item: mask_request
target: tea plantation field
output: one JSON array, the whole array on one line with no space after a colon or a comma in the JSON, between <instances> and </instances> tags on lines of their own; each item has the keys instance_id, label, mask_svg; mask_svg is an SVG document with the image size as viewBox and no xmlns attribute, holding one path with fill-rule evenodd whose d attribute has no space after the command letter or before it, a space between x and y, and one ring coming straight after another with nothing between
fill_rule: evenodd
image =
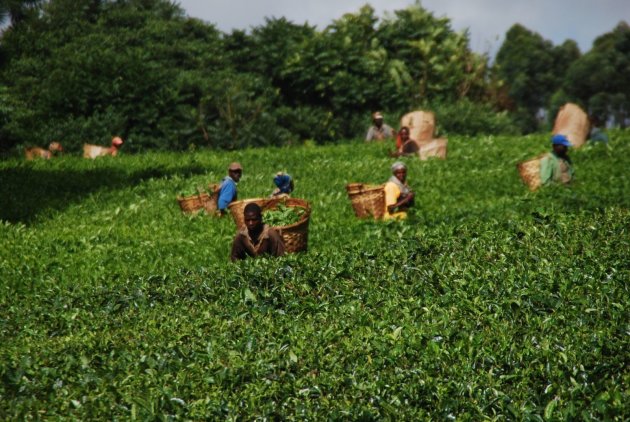
<instances>
[{"instance_id":1,"label":"tea plantation field","mask_svg":"<svg viewBox=\"0 0 630 422\"><path fill-rule=\"evenodd\" d=\"M355 220L344 186L350 182L382 183L390 176L386 145L350 141L334 146L307 146L224 152L150 153L89 161L69 155L56 160L31 162L11 158L0 163L0 420L242 420L265 419L314 420L629 420L630 411L630 131L610 132L610 144L591 145L571 152L577 177L571 188L551 187L532 194L520 183L515 163L549 149L548 136L449 138L449 160L421 162L407 157L410 184L417 193L416 206L408 221L386 223ZM229 161L241 161L245 172L238 189L240 198L268 196L275 171L286 170L296 178L296 196L311 201L312 211L308 253L229 264L228 255L235 228L231 219L181 215L175 197L179 192L220 180Z\"/></svg>"}]
</instances>

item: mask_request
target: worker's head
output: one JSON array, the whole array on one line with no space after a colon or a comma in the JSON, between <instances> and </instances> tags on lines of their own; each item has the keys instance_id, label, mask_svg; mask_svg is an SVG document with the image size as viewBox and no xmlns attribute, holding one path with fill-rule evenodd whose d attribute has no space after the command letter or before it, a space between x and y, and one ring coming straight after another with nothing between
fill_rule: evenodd
<instances>
[{"instance_id":1,"label":"worker's head","mask_svg":"<svg viewBox=\"0 0 630 422\"><path fill-rule=\"evenodd\" d=\"M118 147L122 145L123 144L123 140L118 136L116 136L112 138L112 145L116 147Z\"/></svg>"},{"instance_id":2,"label":"worker's head","mask_svg":"<svg viewBox=\"0 0 630 422\"><path fill-rule=\"evenodd\" d=\"M554 134L551 139L552 143L552 147L555 153L559 156L565 156L568 150L568 148L572 146L571 142L569 140L566 135L560 134Z\"/></svg>"},{"instance_id":3,"label":"worker's head","mask_svg":"<svg viewBox=\"0 0 630 422\"><path fill-rule=\"evenodd\" d=\"M403 162L399 161L397 161L391 166L391 170L393 174L400 182L404 183L406 180L407 170L406 166Z\"/></svg>"},{"instance_id":4,"label":"worker's head","mask_svg":"<svg viewBox=\"0 0 630 422\"><path fill-rule=\"evenodd\" d=\"M231 179L232 178L237 183L240 179L242 175L242 167L240 163L236 162L232 162L228 167L228 173Z\"/></svg>"},{"instance_id":5,"label":"worker's head","mask_svg":"<svg viewBox=\"0 0 630 422\"><path fill-rule=\"evenodd\" d=\"M262 217L262 210L260 206L255 203L250 203L245 206L244 211L244 221L247 228L249 232L255 232L261 229L263 224Z\"/></svg>"},{"instance_id":6,"label":"worker's head","mask_svg":"<svg viewBox=\"0 0 630 422\"><path fill-rule=\"evenodd\" d=\"M410 132L408 127L404 126L399 130L399 135L402 142L403 143L405 143L408 139L409 141L409 136Z\"/></svg>"},{"instance_id":7,"label":"worker's head","mask_svg":"<svg viewBox=\"0 0 630 422\"><path fill-rule=\"evenodd\" d=\"M374 112L372 116L374 124L378 127L380 128L382 126L383 122L383 116L381 112Z\"/></svg>"}]
</instances>

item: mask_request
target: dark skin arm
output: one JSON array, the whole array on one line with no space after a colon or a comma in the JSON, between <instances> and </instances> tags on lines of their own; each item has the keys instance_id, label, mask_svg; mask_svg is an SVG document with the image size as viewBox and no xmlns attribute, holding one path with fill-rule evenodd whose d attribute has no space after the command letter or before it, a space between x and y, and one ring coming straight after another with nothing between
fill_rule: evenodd
<instances>
[{"instance_id":1,"label":"dark skin arm","mask_svg":"<svg viewBox=\"0 0 630 422\"><path fill-rule=\"evenodd\" d=\"M413 201L414 196L414 192L410 192L407 196L400 200L396 203L388 207L389 214L394 213L394 212L397 208L402 207Z\"/></svg>"}]
</instances>

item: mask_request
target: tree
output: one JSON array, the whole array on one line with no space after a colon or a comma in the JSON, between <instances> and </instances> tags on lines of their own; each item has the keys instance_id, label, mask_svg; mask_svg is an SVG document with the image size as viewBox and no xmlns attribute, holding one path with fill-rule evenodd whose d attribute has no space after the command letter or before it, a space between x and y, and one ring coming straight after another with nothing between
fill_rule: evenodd
<instances>
[{"instance_id":1,"label":"tree","mask_svg":"<svg viewBox=\"0 0 630 422\"><path fill-rule=\"evenodd\" d=\"M499 78L506 82L509 96L514 104L513 112L517 115L523 130L527 132L536 130L538 126L536 118L538 111L546 106L552 94L556 89L560 80L554 71L556 67L553 46L550 42L545 40L538 34L531 31L519 24L515 24L508 30L504 41L497 54L494 69Z\"/></svg>"},{"instance_id":2,"label":"tree","mask_svg":"<svg viewBox=\"0 0 630 422\"><path fill-rule=\"evenodd\" d=\"M405 9L396 11L394 17L383 21L378 30L378 37L385 51L389 53L391 58L404 63L413 83L406 87L407 95L410 100L407 107L435 101L454 101L470 95L474 96L482 94L476 89L484 82L487 61L484 57L473 54L468 47L468 32L456 33L451 29L449 18L436 18L418 3Z\"/></svg>"},{"instance_id":3,"label":"tree","mask_svg":"<svg viewBox=\"0 0 630 422\"><path fill-rule=\"evenodd\" d=\"M625 127L629 115L630 105L630 81L628 77L630 73L630 28L626 22L620 22L611 32L604 34L596 39L591 50L571 65L563 85L563 89L569 96L586 105L592 117L601 124L607 121L612 117L618 125Z\"/></svg>"},{"instance_id":4,"label":"tree","mask_svg":"<svg viewBox=\"0 0 630 422\"><path fill-rule=\"evenodd\" d=\"M36 10L37 6L41 4L43 0L0 0L0 25L4 24L8 21L11 26L16 26L30 15Z\"/></svg>"}]
</instances>

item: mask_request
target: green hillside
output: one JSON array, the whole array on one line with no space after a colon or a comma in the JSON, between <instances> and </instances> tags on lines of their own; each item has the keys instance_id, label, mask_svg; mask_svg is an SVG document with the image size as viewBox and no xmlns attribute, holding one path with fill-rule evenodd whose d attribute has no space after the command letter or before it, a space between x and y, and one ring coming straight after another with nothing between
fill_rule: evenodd
<instances>
[{"instance_id":1,"label":"green hillside","mask_svg":"<svg viewBox=\"0 0 630 422\"><path fill-rule=\"evenodd\" d=\"M548 136L449 138L449 159L422 162L408 157L409 183L417 193L416 206L407 222L357 221L343 186L350 182L383 183L389 175L388 145L348 142L339 145L128 155L91 161L71 156L36 163L13 159L0 162L0 420L47 419L162 420L243 419L396 419L415 420L548 419L627 420L630 378L628 367L630 345L629 290L630 270L630 131L610 132L610 144L589 145L572 153L577 179L571 188L551 187L531 194L518 179L516 163L548 149ZM232 219L182 215L175 199L178 193L221 180L230 161L240 161L244 168L238 198L268 196L275 171L286 170L296 178L295 197L307 199L312 206L308 253L229 264L228 255L235 228Z\"/></svg>"}]
</instances>

